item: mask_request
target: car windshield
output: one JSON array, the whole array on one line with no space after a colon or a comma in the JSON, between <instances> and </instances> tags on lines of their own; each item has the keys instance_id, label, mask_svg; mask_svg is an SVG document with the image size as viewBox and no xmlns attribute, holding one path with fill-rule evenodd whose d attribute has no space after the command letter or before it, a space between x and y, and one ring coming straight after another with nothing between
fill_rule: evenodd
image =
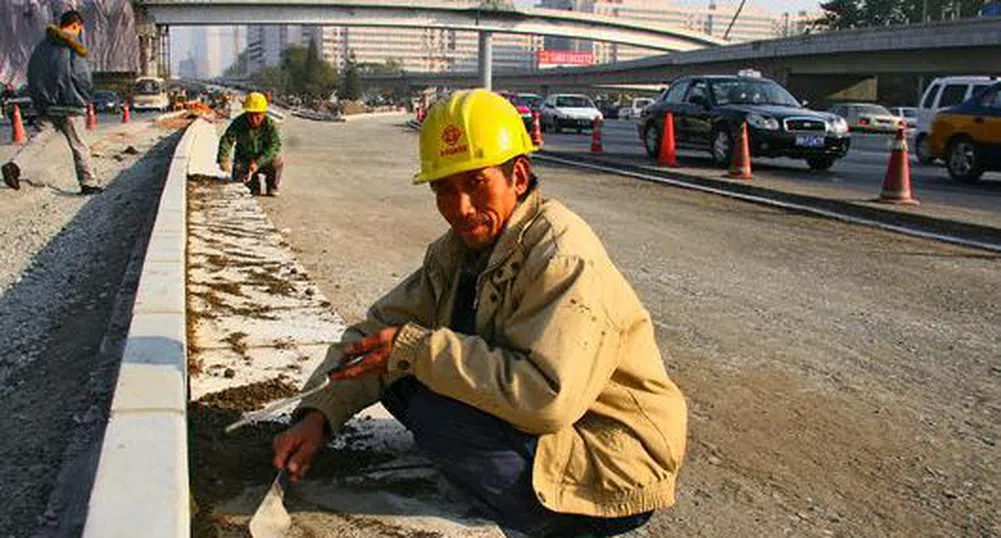
<instances>
[{"instance_id":1,"label":"car windshield","mask_svg":"<svg viewBox=\"0 0 1001 538\"><path fill-rule=\"evenodd\" d=\"M854 105L859 114L874 115L889 116L893 115L884 107L877 105Z\"/></svg>"},{"instance_id":2,"label":"car windshield","mask_svg":"<svg viewBox=\"0 0 1001 538\"><path fill-rule=\"evenodd\" d=\"M711 81L712 92L715 101L718 105L737 104L768 104L795 107L801 106L795 98L779 85L769 80L756 80L734 79L732 80Z\"/></svg>"},{"instance_id":3,"label":"car windshield","mask_svg":"<svg viewBox=\"0 0 1001 538\"><path fill-rule=\"evenodd\" d=\"M537 108L543 99L541 96L535 95L518 95L517 98L520 103L531 108Z\"/></svg>"},{"instance_id":4,"label":"car windshield","mask_svg":"<svg viewBox=\"0 0 1001 538\"><path fill-rule=\"evenodd\" d=\"M915 109L911 109L907 108L909 109L902 109L903 116L907 118L916 118L917 116L917 112Z\"/></svg>"},{"instance_id":5,"label":"car windshield","mask_svg":"<svg viewBox=\"0 0 1001 538\"><path fill-rule=\"evenodd\" d=\"M114 98L114 93L109 91L98 91L94 93L94 99L103 99L110 100Z\"/></svg>"},{"instance_id":6,"label":"car windshield","mask_svg":"<svg viewBox=\"0 0 1001 538\"><path fill-rule=\"evenodd\" d=\"M135 92L138 94L148 95L157 94L161 92L160 84L153 80L140 80L135 85Z\"/></svg>"},{"instance_id":7,"label":"car windshield","mask_svg":"<svg viewBox=\"0 0 1001 538\"><path fill-rule=\"evenodd\" d=\"M561 96L556 99L556 107L577 108L593 108L594 106L589 98L581 96Z\"/></svg>"}]
</instances>

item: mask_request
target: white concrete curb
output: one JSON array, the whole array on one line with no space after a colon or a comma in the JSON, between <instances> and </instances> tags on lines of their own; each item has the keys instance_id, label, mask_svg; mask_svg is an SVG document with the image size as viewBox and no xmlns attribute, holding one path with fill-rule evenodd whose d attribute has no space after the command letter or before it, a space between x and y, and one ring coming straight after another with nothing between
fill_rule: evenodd
<instances>
[{"instance_id":1,"label":"white concrete curb","mask_svg":"<svg viewBox=\"0 0 1001 538\"><path fill-rule=\"evenodd\" d=\"M396 110L392 111L383 111L339 116L346 122L356 121L365 119L396 116L405 116L409 114L404 110Z\"/></svg>"},{"instance_id":2,"label":"white concrete curb","mask_svg":"<svg viewBox=\"0 0 1001 538\"><path fill-rule=\"evenodd\" d=\"M213 126L200 118L189 126L177 146L168 173L144 261L119 374L83 533L84 538L130 538L140 535L151 538L188 538L190 534L186 408L187 389L185 275L186 257L186 188L190 157L202 133Z\"/></svg>"}]
</instances>

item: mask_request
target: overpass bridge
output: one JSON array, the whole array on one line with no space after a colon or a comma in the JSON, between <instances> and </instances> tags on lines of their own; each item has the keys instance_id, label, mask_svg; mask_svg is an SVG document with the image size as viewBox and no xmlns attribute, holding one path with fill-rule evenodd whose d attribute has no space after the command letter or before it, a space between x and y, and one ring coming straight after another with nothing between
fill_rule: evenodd
<instances>
[{"instance_id":1,"label":"overpass bridge","mask_svg":"<svg viewBox=\"0 0 1001 538\"><path fill-rule=\"evenodd\" d=\"M743 68L753 68L789 87L796 94L813 101L823 96L808 93L845 91L871 80L876 74L978 74L1001 75L1001 18L980 18L944 22L842 31L736 44L644 58L631 61L583 67L496 73L497 86L512 89L591 88L612 84L662 84L681 74L735 73ZM365 75L362 80L370 84L408 84L415 87L441 86L454 87L469 87L477 85L476 77L469 73L405 73L401 75Z\"/></svg>"},{"instance_id":2,"label":"overpass bridge","mask_svg":"<svg viewBox=\"0 0 1001 538\"><path fill-rule=\"evenodd\" d=\"M474 6L437 1L421 2L402 0L387 2L363 0L135 0L135 6L145 17L158 26L273 24L453 29L479 32L479 69L475 76L475 85L490 88L492 51L490 36L495 33L529 34L584 39L636 46L670 52L692 51L725 43L717 38L668 26L631 21L613 17L538 8L521 8L489 2Z\"/></svg>"}]
</instances>

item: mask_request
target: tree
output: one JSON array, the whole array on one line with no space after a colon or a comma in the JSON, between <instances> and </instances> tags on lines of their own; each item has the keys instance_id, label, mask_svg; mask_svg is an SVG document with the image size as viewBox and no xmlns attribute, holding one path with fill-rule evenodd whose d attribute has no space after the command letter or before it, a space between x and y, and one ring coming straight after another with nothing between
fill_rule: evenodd
<instances>
[{"instance_id":1,"label":"tree","mask_svg":"<svg viewBox=\"0 0 1001 538\"><path fill-rule=\"evenodd\" d=\"M311 98L326 99L337 88L338 80L336 69L322 59L316 41L311 38L304 65L305 75L303 94Z\"/></svg>"},{"instance_id":2,"label":"tree","mask_svg":"<svg viewBox=\"0 0 1001 538\"><path fill-rule=\"evenodd\" d=\"M243 50L237 57L231 65L225 70L223 75L226 77L233 77L245 75L247 72L248 52Z\"/></svg>"},{"instance_id":3,"label":"tree","mask_svg":"<svg viewBox=\"0 0 1001 538\"><path fill-rule=\"evenodd\" d=\"M289 77L285 70L280 67L274 67L266 67L257 72L254 78L255 84L262 89L271 91L279 95L289 93Z\"/></svg>"},{"instance_id":4,"label":"tree","mask_svg":"<svg viewBox=\"0 0 1001 538\"><path fill-rule=\"evenodd\" d=\"M282 57L281 68L288 77L288 85L285 93L300 95L305 94L307 79L306 63L308 52L307 47L297 46L289 46L283 52Z\"/></svg>"},{"instance_id":5,"label":"tree","mask_svg":"<svg viewBox=\"0 0 1001 538\"><path fill-rule=\"evenodd\" d=\"M983 0L829 0L821 5L824 14L820 22L829 28L836 30L904 24L920 22L926 7L928 20L933 21L977 16L984 3Z\"/></svg>"},{"instance_id":6,"label":"tree","mask_svg":"<svg viewBox=\"0 0 1001 538\"><path fill-rule=\"evenodd\" d=\"M345 64L343 76L344 78L344 86L341 94L341 98L347 100L356 100L361 98L362 92L362 86L359 71L354 53L351 52Z\"/></svg>"}]
</instances>

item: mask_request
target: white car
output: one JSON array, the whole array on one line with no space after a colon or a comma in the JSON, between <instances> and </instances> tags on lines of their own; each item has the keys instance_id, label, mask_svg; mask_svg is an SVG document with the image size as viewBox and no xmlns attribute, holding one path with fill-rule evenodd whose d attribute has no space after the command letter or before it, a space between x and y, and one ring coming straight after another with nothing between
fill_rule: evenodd
<instances>
[{"instance_id":1,"label":"white car","mask_svg":"<svg viewBox=\"0 0 1001 538\"><path fill-rule=\"evenodd\" d=\"M588 96L580 94L554 94L547 97L540 109L540 121L542 129L559 133L563 129L575 129L578 133L591 128L594 119L603 119L602 115L593 102Z\"/></svg>"},{"instance_id":2,"label":"white car","mask_svg":"<svg viewBox=\"0 0 1001 538\"><path fill-rule=\"evenodd\" d=\"M915 144L917 157L922 164L929 164L934 161L929 145L929 135L936 116L940 110L961 104L974 95L992 85L997 81L995 77L979 76L965 76L961 77L947 77L937 78L928 86L919 104Z\"/></svg>"},{"instance_id":3,"label":"white car","mask_svg":"<svg viewBox=\"0 0 1001 538\"><path fill-rule=\"evenodd\" d=\"M918 110L916 107L889 107L890 112L905 122L908 129L912 129L917 126Z\"/></svg>"},{"instance_id":4,"label":"white car","mask_svg":"<svg viewBox=\"0 0 1001 538\"><path fill-rule=\"evenodd\" d=\"M620 108L619 113L619 119L635 119L640 117L645 108L654 102L654 100L650 98L634 98L630 106Z\"/></svg>"}]
</instances>

